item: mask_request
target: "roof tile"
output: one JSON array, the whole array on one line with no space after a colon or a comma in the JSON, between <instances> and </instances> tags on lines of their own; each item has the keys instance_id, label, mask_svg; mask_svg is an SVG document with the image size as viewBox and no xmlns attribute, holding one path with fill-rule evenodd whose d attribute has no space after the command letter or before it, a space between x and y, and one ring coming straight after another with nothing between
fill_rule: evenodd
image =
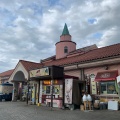
<instances>
[{"instance_id":1,"label":"roof tile","mask_svg":"<svg viewBox=\"0 0 120 120\"><path fill-rule=\"evenodd\" d=\"M14 70L15 69L13 69L0 73L0 77L9 76L11 75Z\"/></svg>"}]
</instances>

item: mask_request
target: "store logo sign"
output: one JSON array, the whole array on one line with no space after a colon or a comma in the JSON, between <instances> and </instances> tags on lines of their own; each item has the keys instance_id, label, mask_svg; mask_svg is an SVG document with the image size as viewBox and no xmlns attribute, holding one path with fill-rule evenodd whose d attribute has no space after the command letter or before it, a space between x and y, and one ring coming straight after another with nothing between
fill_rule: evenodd
<instances>
[{"instance_id":1,"label":"store logo sign","mask_svg":"<svg viewBox=\"0 0 120 120\"><path fill-rule=\"evenodd\" d=\"M110 73L105 73L101 75L101 78L109 78L110 77Z\"/></svg>"},{"instance_id":2,"label":"store logo sign","mask_svg":"<svg viewBox=\"0 0 120 120\"><path fill-rule=\"evenodd\" d=\"M33 70L30 71L30 79L32 77L36 77L49 75L49 68L47 67L45 68L44 68Z\"/></svg>"}]
</instances>

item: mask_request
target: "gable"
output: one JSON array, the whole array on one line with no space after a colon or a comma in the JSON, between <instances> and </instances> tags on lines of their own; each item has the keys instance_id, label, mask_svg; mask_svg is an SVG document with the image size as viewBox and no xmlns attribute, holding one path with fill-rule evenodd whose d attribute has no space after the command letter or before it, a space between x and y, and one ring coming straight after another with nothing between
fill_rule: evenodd
<instances>
[{"instance_id":1,"label":"gable","mask_svg":"<svg viewBox=\"0 0 120 120\"><path fill-rule=\"evenodd\" d=\"M16 73L20 71L23 72L23 73L25 77L25 79L28 79L28 73L26 69L24 67L21 62L18 62L18 63L15 68L9 79L9 82L11 82L16 74Z\"/></svg>"}]
</instances>

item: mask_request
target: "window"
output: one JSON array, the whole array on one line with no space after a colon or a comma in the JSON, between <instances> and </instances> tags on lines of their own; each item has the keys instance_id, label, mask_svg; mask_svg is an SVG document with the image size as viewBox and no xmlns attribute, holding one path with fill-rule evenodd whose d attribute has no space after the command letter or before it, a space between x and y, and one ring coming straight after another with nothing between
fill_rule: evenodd
<instances>
[{"instance_id":1,"label":"window","mask_svg":"<svg viewBox=\"0 0 120 120\"><path fill-rule=\"evenodd\" d=\"M51 94L51 86L49 85L46 86L46 85L42 87L42 94L45 94L43 95L47 94ZM60 88L60 86L58 85L53 85L53 94L59 94Z\"/></svg>"},{"instance_id":2,"label":"window","mask_svg":"<svg viewBox=\"0 0 120 120\"><path fill-rule=\"evenodd\" d=\"M101 94L117 94L115 85L115 81L111 81L107 82L101 82L100 84L101 90Z\"/></svg>"},{"instance_id":3,"label":"window","mask_svg":"<svg viewBox=\"0 0 120 120\"><path fill-rule=\"evenodd\" d=\"M64 53L68 53L68 47L66 45L64 48Z\"/></svg>"},{"instance_id":4,"label":"window","mask_svg":"<svg viewBox=\"0 0 120 120\"><path fill-rule=\"evenodd\" d=\"M46 94L50 94L50 86L46 86Z\"/></svg>"}]
</instances>

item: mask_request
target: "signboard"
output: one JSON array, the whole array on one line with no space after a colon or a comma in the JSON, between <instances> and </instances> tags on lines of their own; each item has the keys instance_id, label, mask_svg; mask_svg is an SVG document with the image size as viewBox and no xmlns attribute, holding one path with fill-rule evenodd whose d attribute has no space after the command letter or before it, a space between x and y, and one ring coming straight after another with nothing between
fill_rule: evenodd
<instances>
[{"instance_id":1,"label":"signboard","mask_svg":"<svg viewBox=\"0 0 120 120\"><path fill-rule=\"evenodd\" d=\"M43 83L43 85L51 85L51 80L44 80ZM58 80L53 80L53 84L58 84Z\"/></svg>"},{"instance_id":2,"label":"signboard","mask_svg":"<svg viewBox=\"0 0 120 120\"><path fill-rule=\"evenodd\" d=\"M73 83L73 79L65 79L65 103L70 104L72 104L72 91Z\"/></svg>"},{"instance_id":3,"label":"signboard","mask_svg":"<svg viewBox=\"0 0 120 120\"><path fill-rule=\"evenodd\" d=\"M97 90L96 85L95 78L91 78L91 93L93 94L97 94Z\"/></svg>"},{"instance_id":4,"label":"signboard","mask_svg":"<svg viewBox=\"0 0 120 120\"><path fill-rule=\"evenodd\" d=\"M103 75L102 73L100 77L103 78L109 78L110 77L110 73L103 73Z\"/></svg>"},{"instance_id":5,"label":"signboard","mask_svg":"<svg viewBox=\"0 0 120 120\"><path fill-rule=\"evenodd\" d=\"M117 83L120 83L120 76L118 76L117 79Z\"/></svg>"},{"instance_id":6,"label":"signboard","mask_svg":"<svg viewBox=\"0 0 120 120\"><path fill-rule=\"evenodd\" d=\"M30 78L33 77L45 76L49 75L49 68L47 67L45 68L38 69L32 70L30 72Z\"/></svg>"},{"instance_id":7,"label":"signboard","mask_svg":"<svg viewBox=\"0 0 120 120\"><path fill-rule=\"evenodd\" d=\"M1 80L5 80L9 79L9 76L5 76L1 77Z\"/></svg>"}]
</instances>

